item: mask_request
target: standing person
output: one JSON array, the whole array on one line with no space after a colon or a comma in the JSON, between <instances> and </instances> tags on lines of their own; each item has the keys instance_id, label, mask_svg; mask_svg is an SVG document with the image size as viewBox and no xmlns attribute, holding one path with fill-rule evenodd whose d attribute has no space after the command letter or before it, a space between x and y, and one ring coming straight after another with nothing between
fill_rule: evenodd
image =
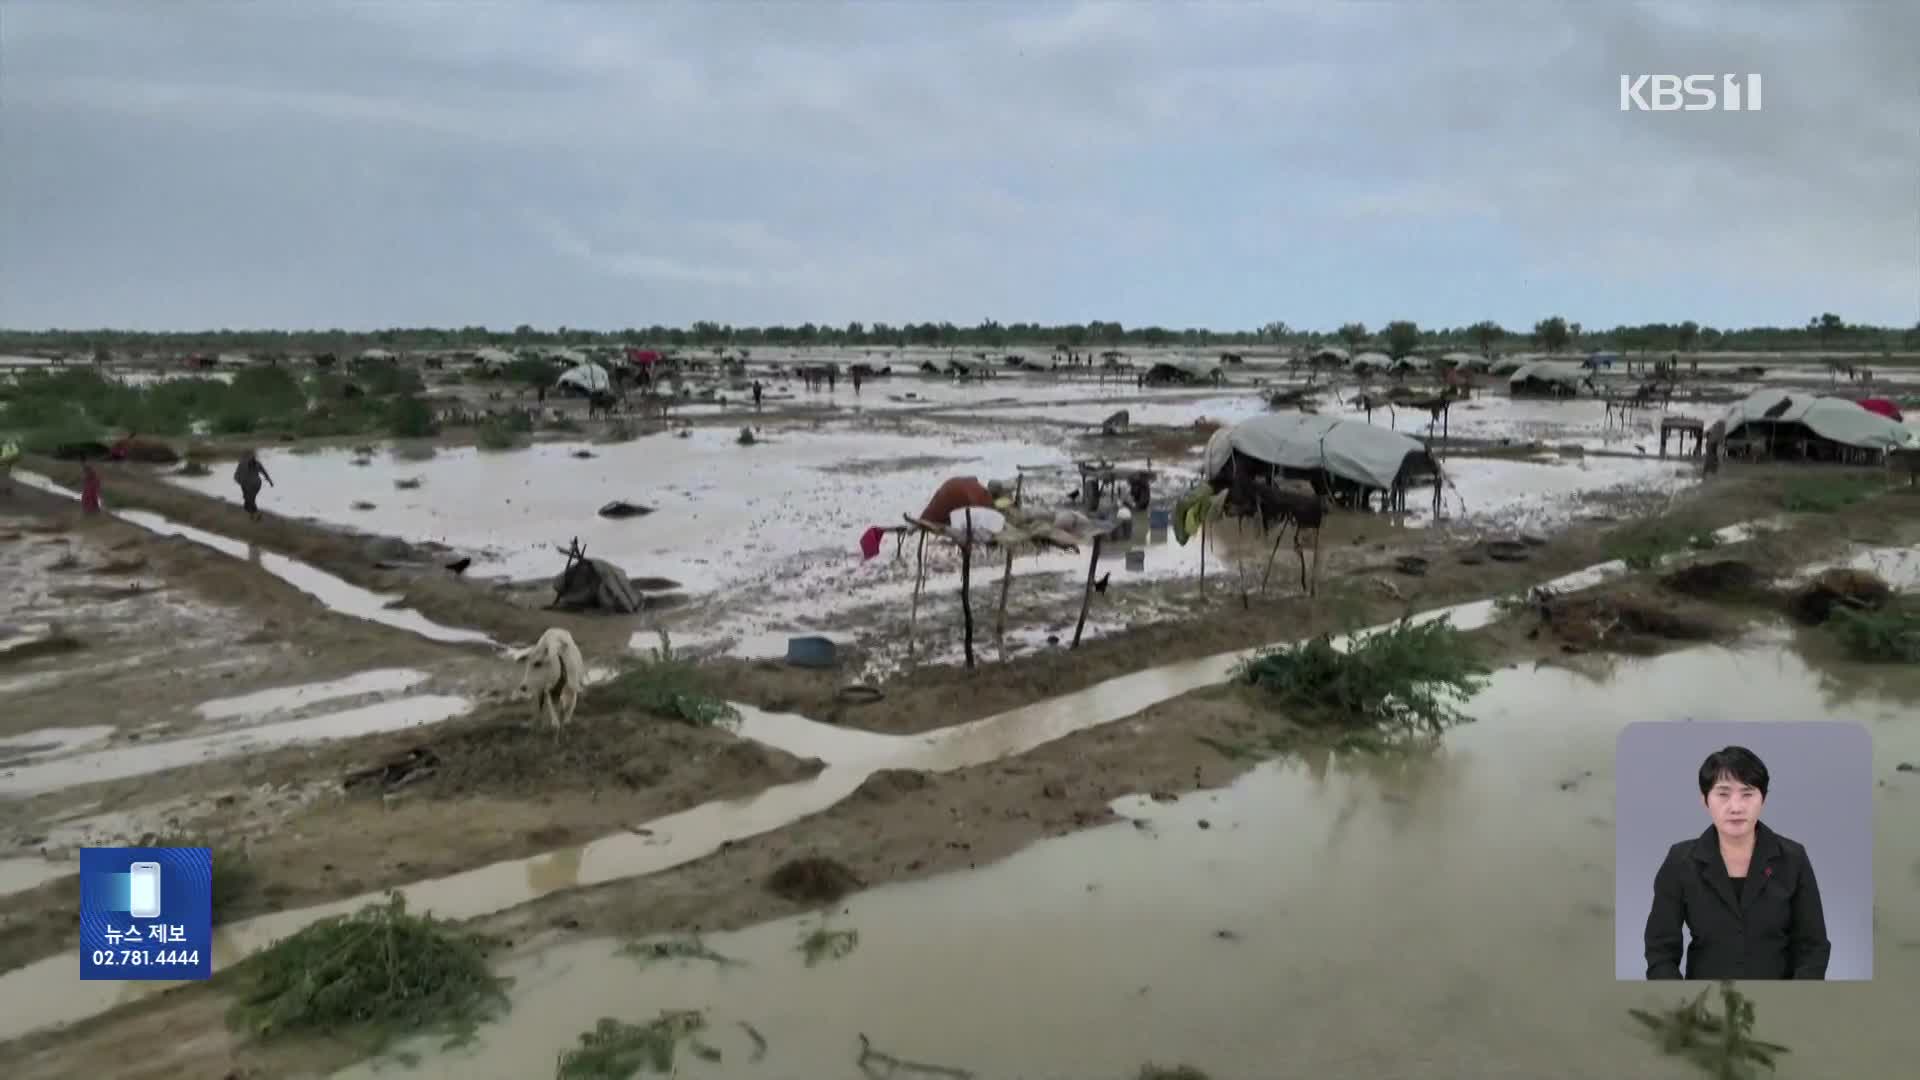
<instances>
[{"instance_id":1,"label":"standing person","mask_svg":"<svg viewBox=\"0 0 1920 1080\"><path fill-rule=\"evenodd\" d=\"M826 371L829 392L834 392L837 387L837 369L830 367Z\"/></svg>"},{"instance_id":2,"label":"standing person","mask_svg":"<svg viewBox=\"0 0 1920 1080\"><path fill-rule=\"evenodd\" d=\"M851 373L853 391L857 395L860 391L862 383L862 373L860 369L854 368Z\"/></svg>"},{"instance_id":3,"label":"standing person","mask_svg":"<svg viewBox=\"0 0 1920 1080\"><path fill-rule=\"evenodd\" d=\"M756 379L752 384L752 393L754 406L757 411L761 407L763 395L763 386L760 380Z\"/></svg>"},{"instance_id":4,"label":"standing person","mask_svg":"<svg viewBox=\"0 0 1920 1080\"><path fill-rule=\"evenodd\" d=\"M235 470L234 478L242 490L244 510L255 520L259 520L261 515L256 502L263 478L268 485L275 483L253 450L247 450Z\"/></svg>"},{"instance_id":5,"label":"standing person","mask_svg":"<svg viewBox=\"0 0 1920 1080\"><path fill-rule=\"evenodd\" d=\"M101 512L101 478L90 462L83 464L83 486L81 499L82 513L93 514Z\"/></svg>"},{"instance_id":6,"label":"standing person","mask_svg":"<svg viewBox=\"0 0 1920 1080\"><path fill-rule=\"evenodd\" d=\"M1674 844L1657 872L1644 934L1647 979L1719 980L1723 979L1824 980L1831 952L1817 880L1806 847L1770 829L1760 820L1769 790L1769 769L1747 748L1731 746L1709 755L1698 770L1698 787L1711 823L1698 837ZM1683 950L1682 926L1692 935Z\"/></svg>"}]
</instances>

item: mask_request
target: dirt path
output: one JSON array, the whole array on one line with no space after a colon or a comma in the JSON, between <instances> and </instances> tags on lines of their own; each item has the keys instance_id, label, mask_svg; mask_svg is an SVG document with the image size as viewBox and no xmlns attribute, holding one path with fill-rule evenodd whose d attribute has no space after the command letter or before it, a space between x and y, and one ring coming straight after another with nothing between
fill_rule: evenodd
<instances>
[{"instance_id":1,"label":"dirt path","mask_svg":"<svg viewBox=\"0 0 1920 1080\"><path fill-rule=\"evenodd\" d=\"M1226 784L1255 763L1260 744L1290 731L1286 721L1234 689L1215 686L1147 709L1131 718L1064 738L1016 758L942 775L890 772L873 775L854 796L825 812L666 872L602 886L560 892L478 922L524 947L561 935L645 935L669 931L730 929L798 912L803 905L774 896L763 885L774 869L800 855L826 856L844 864L866 887L977 866L1009 855L1038 839L1113 820L1108 801L1131 791L1173 796ZM314 1074L345 1062L347 1050L306 1044L266 1050L237 1044L220 1023L220 982L216 980L56 1032L35 1035L0 1048L12 1076L45 1078L100 1074L134 1078L219 1075L275 1077ZM1890 543L1920 539L1920 500L1890 496L1832 514L1797 518L1790 532L1731 550L1782 570L1864 535ZM1529 638L1524 624L1498 624L1475 634L1496 664L1559 658L1559 642ZM1746 517L1769 501L1764 486L1740 494L1729 516ZM158 1031L175 1035L138 1055L128 1049ZM1301 756L1312 767L1317 752L1305 749ZM1553 575L1538 565L1533 582Z\"/></svg>"}]
</instances>

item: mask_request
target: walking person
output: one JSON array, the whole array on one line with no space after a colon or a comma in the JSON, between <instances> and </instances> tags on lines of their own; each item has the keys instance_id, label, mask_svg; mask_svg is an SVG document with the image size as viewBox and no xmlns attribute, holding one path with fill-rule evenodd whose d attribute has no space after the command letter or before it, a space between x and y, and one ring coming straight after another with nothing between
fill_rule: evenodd
<instances>
[{"instance_id":1,"label":"walking person","mask_svg":"<svg viewBox=\"0 0 1920 1080\"><path fill-rule=\"evenodd\" d=\"M756 410L759 410L762 404L763 392L763 385L760 380L756 379L752 384L752 391L753 403Z\"/></svg>"},{"instance_id":2,"label":"walking person","mask_svg":"<svg viewBox=\"0 0 1920 1080\"><path fill-rule=\"evenodd\" d=\"M235 470L234 478L242 490L244 510L256 521L262 517L256 502L263 478L268 485L273 485L273 481L254 451L247 450Z\"/></svg>"},{"instance_id":3,"label":"walking person","mask_svg":"<svg viewBox=\"0 0 1920 1080\"><path fill-rule=\"evenodd\" d=\"M101 478L91 463L84 463L83 468L83 485L81 497L81 506L84 514L98 514L101 510Z\"/></svg>"}]
</instances>

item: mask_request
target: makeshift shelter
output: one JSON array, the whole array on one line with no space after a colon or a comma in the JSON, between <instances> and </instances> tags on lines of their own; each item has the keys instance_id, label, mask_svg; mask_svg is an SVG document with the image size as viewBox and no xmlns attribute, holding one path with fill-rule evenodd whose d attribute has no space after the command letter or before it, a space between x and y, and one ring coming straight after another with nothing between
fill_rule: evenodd
<instances>
[{"instance_id":1,"label":"makeshift shelter","mask_svg":"<svg viewBox=\"0 0 1920 1080\"><path fill-rule=\"evenodd\" d=\"M1477 365L1484 365L1486 360L1478 355L1464 352L1448 352L1439 358L1440 363L1445 366L1473 369Z\"/></svg>"},{"instance_id":2,"label":"makeshift shelter","mask_svg":"<svg viewBox=\"0 0 1920 1080\"><path fill-rule=\"evenodd\" d=\"M1218 382L1224 375L1224 366L1218 361L1188 357L1156 361L1144 375L1147 383L1161 383L1190 384L1204 382Z\"/></svg>"},{"instance_id":3,"label":"makeshift shelter","mask_svg":"<svg viewBox=\"0 0 1920 1080\"><path fill-rule=\"evenodd\" d=\"M641 367L651 367L661 361L661 355L657 350L628 347L625 351L625 356L629 364Z\"/></svg>"},{"instance_id":4,"label":"makeshift shelter","mask_svg":"<svg viewBox=\"0 0 1920 1080\"><path fill-rule=\"evenodd\" d=\"M1596 351L1584 361L1582 366L1590 370L1610 369L1619 359L1619 354L1614 352Z\"/></svg>"},{"instance_id":5,"label":"makeshift shelter","mask_svg":"<svg viewBox=\"0 0 1920 1080\"><path fill-rule=\"evenodd\" d=\"M556 387L571 390L584 395L612 393L612 381L606 369L597 363L586 362L578 365L561 374L556 382Z\"/></svg>"},{"instance_id":6,"label":"makeshift shelter","mask_svg":"<svg viewBox=\"0 0 1920 1080\"><path fill-rule=\"evenodd\" d=\"M513 354L498 348L487 347L477 350L474 356L474 361L484 367L490 369L507 366L515 362L516 358Z\"/></svg>"},{"instance_id":7,"label":"makeshift shelter","mask_svg":"<svg viewBox=\"0 0 1920 1080\"><path fill-rule=\"evenodd\" d=\"M1435 478L1437 499L1440 465L1420 439L1358 420L1299 413L1282 413L1257 416L1216 432L1205 449L1205 475L1214 490L1228 490L1236 468L1251 468L1262 474L1309 481L1317 493L1364 509L1375 491L1384 494L1383 509L1404 509L1404 491L1420 478Z\"/></svg>"},{"instance_id":8,"label":"makeshift shelter","mask_svg":"<svg viewBox=\"0 0 1920 1080\"><path fill-rule=\"evenodd\" d=\"M1353 357L1349 367L1356 372L1363 372L1389 369L1393 362L1392 358L1384 353L1373 351L1367 351Z\"/></svg>"},{"instance_id":9,"label":"makeshift shelter","mask_svg":"<svg viewBox=\"0 0 1920 1080\"><path fill-rule=\"evenodd\" d=\"M554 579L555 598L551 608L570 611L593 611L620 614L632 614L640 611L644 605L643 595L636 590L623 570L604 560L586 557L576 537L565 551L568 562L563 572Z\"/></svg>"},{"instance_id":10,"label":"makeshift shelter","mask_svg":"<svg viewBox=\"0 0 1920 1080\"><path fill-rule=\"evenodd\" d=\"M1331 366L1346 366L1349 361L1349 352L1342 348L1330 346L1322 346L1313 350L1307 357L1309 364L1316 367Z\"/></svg>"},{"instance_id":11,"label":"makeshift shelter","mask_svg":"<svg viewBox=\"0 0 1920 1080\"><path fill-rule=\"evenodd\" d=\"M1571 397L1577 394L1581 385L1589 378L1589 373L1581 364L1557 361L1534 361L1522 365L1509 376L1509 393L1516 397Z\"/></svg>"},{"instance_id":12,"label":"makeshift shelter","mask_svg":"<svg viewBox=\"0 0 1920 1080\"><path fill-rule=\"evenodd\" d=\"M1724 418L1728 456L1777 458L1848 463L1872 463L1891 449L1916 445L1915 436L1904 425L1847 399L1765 388L1732 405Z\"/></svg>"},{"instance_id":13,"label":"makeshift shelter","mask_svg":"<svg viewBox=\"0 0 1920 1080\"><path fill-rule=\"evenodd\" d=\"M1483 369L1489 374L1499 376L1510 375L1534 361L1532 357L1518 356L1509 356L1496 359L1490 359L1484 362Z\"/></svg>"},{"instance_id":14,"label":"makeshift shelter","mask_svg":"<svg viewBox=\"0 0 1920 1080\"><path fill-rule=\"evenodd\" d=\"M1409 355L1398 358L1390 363L1388 370L1394 372L1404 372L1427 371L1431 369L1432 363L1427 358Z\"/></svg>"},{"instance_id":15,"label":"makeshift shelter","mask_svg":"<svg viewBox=\"0 0 1920 1080\"><path fill-rule=\"evenodd\" d=\"M358 354L358 359L365 361L372 361L391 362L397 359L396 354L389 350L378 348L369 348Z\"/></svg>"},{"instance_id":16,"label":"makeshift shelter","mask_svg":"<svg viewBox=\"0 0 1920 1080\"><path fill-rule=\"evenodd\" d=\"M1877 397L1858 400L1858 404L1868 411L1887 418L1901 424L1904 420L1903 414L1896 403L1890 399Z\"/></svg>"}]
</instances>

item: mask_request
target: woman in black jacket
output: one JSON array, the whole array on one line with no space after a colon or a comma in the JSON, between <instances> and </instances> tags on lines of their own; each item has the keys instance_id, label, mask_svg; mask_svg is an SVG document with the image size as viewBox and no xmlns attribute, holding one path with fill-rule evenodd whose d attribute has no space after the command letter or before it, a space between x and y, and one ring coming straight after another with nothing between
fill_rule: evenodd
<instances>
[{"instance_id":1,"label":"woman in black jacket","mask_svg":"<svg viewBox=\"0 0 1920 1080\"><path fill-rule=\"evenodd\" d=\"M1699 770L1698 785L1713 825L1696 838L1673 845L1655 876L1654 895L1644 932L1647 979L1824 979L1831 950L1816 879L1805 848L1759 823L1770 780L1767 768L1755 754L1742 747L1728 747L1707 757ZM1682 965L1683 925L1692 934Z\"/></svg>"}]
</instances>

